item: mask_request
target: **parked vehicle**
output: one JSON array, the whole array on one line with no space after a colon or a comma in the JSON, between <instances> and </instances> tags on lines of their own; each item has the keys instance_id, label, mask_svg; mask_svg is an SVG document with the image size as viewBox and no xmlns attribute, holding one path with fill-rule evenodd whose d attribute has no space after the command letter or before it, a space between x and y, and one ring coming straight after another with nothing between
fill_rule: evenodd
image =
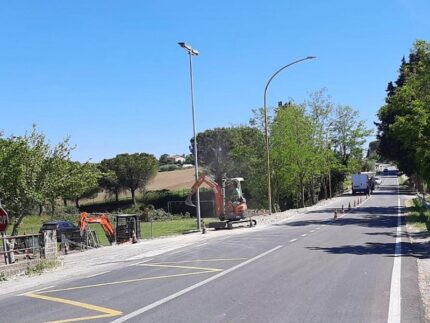
<instances>
[{"instance_id":1,"label":"parked vehicle","mask_svg":"<svg viewBox=\"0 0 430 323\"><path fill-rule=\"evenodd\" d=\"M360 173L362 174L353 174L352 177L352 194L354 195L358 193L370 194L371 190L375 189L374 188L374 178L369 175L370 174L366 174Z\"/></svg>"},{"instance_id":2,"label":"parked vehicle","mask_svg":"<svg viewBox=\"0 0 430 323\"><path fill-rule=\"evenodd\" d=\"M41 234L43 231L50 230L56 230L57 240L59 242L61 242L62 238L63 235L67 237L71 236L75 233L79 233L80 229L76 225L69 221L61 220L54 220L56 221L52 221L44 223L43 224L39 231Z\"/></svg>"}]
</instances>

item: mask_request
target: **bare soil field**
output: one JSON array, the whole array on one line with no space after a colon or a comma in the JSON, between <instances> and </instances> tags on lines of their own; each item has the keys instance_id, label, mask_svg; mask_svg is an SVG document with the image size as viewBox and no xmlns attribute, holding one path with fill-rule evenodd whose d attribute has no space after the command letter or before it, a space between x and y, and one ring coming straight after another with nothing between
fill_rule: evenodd
<instances>
[{"instance_id":1,"label":"bare soil field","mask_svg":"<svg viewBox=\"0 0 430 323\"><path fill-rule=\"evenodd\" d=\"M159 172L151 182L147 185L146 190L150 191L159 190L167 190L176 191L184 189L190 189L194 182L194 168L189 169L184 169L172 171L163 172ZM89 199L82 199L81 204L91 203L104 201L113 199L113 196L109 196L108 194L102 192L98 193L96 197ZM127 191L120 194L120 199L131 198L131 192ZM205 184L203 187L207 187Z\"/></svg>"},{"instance_id":2,"label":"bare soil field","mask_svg":"<svg viewBox=\"0 0 430 323\"><path fill-rule=\"evenodd\" d=\"M163 189L172 190L189 189L194 183L194 167L189 169L175 170L176 171L159 172L153 180L147 185L146 189L150 191L155 190L161 190Z\"/></svg>"}]
</instances>

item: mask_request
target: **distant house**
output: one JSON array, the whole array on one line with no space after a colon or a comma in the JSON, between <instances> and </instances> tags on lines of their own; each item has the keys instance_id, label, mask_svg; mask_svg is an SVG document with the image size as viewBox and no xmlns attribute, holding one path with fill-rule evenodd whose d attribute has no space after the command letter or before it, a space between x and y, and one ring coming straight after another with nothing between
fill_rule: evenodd
<instances>
[{"instance_id":1,"label":"distant house","mask_svg":"<svg viewBox=\"0 0 430 323\"><path fill-rule=\"evenodd\" d=\"M172 155L174 156L169 156L167 159L172 162L175 163L183 164L186 160L185 157L178 155Z\"/></svg>"}]
</instances>

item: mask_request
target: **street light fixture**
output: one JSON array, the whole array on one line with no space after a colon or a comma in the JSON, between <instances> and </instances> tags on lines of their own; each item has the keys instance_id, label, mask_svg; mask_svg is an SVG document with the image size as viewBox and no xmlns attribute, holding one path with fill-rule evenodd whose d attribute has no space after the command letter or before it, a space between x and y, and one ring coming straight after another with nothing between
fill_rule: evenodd
<instances>
[{"instance_id":1,"label":"street light fixture","mask_svg":"<svg viewBox=\"0 0 430 323\"><path fill-rule=\"evenodd\" d=\"M191 94L192 116L193 126L194 148L194 152L195 174L195 181L199 180L198 179L199 173L198 169L197 146L196 132L195 119L194 96L193 76L192 63L192 56L196 56L200 53L189 45L184 42L178 42L178 45L186 50L189 56L189 68L190 74ZM200 195L199 189L197 189L196 196L196 208L197 226L197 230L201 232L201 226L200 203Z\"/></svg>"},{"instance_id":2,"label":"street light fixture","mask_svg":"<svg viewBox=\"0 0 430 323\"><path fill-rule=\"evenodd\" d=\"M267 173L268 194L269 210L269 214L273 213L272 212L272 206L271 185L271 181L270 158L270 153L269 142L268 127L267 104L266 100L268 87L275 76L279 74L282 71L290 66L306 60L315 59L315 56L309 56L304 58L297 60L286 65L277 70L269 79L265 87L264 92L264 112L265 118L264 122L265 126L265 137L266 151Z\"/></svg>"}]
</instances>

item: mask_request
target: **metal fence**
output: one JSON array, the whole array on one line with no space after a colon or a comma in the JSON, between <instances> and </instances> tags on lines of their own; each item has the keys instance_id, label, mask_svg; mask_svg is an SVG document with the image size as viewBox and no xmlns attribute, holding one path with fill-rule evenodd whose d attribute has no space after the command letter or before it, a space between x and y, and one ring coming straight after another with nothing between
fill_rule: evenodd
<instances>
[{"instance_id":1,"label":"metal fence","mask_svg":"<svg viewBox=\"0 0 430 323\"><path fill-rule=\"evenodd\" d=\"M40 254L41 249L39 237L41 236L37 233L38 234L28 234L13 236L0 236L0 257L3 257L5 264L11 264L17 261L22 260L29 260L33 259L40 258L41 252Z\"/></svg>"},{"instance_id":2,"label":"metal fence","mask_svg":"<svg viewBox=\"0 0 430 323\"><path fill-rule=\"evenodd\" d=\"M171 214L184 214L187 212L194 216L195 216L196 208L194 207L189 206L185 204L185 201L169 201L167 204L168 212ZM201 200L200 203L200 212L202 217L216 217L214 201L212 200Z\"/></svg>"}]
</instances>

